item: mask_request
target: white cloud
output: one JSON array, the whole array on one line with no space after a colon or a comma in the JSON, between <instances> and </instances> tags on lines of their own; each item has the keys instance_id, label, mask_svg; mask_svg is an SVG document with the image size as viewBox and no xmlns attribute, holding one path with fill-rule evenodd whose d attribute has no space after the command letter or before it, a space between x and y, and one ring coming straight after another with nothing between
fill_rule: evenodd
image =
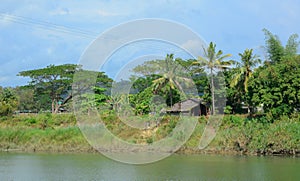
<instances>
[{"instance_id":1,"label":"white cloud","mask_svg":"<svg viewBox=\"0 0 300 181\"><path fill-rule=\"evenodd\" d=\"M100 10L99 9L98 14L105 17L110 16L116 16L120 14L109 12L104 10Z\"/></svg>"},{"instance_id":2,"label":"white cloud","mask_svg":"<svg viewBox=\"0 0 300 181\"><path fill-rule=\"evenodd\" d=\"M70 14L70 12L68 8L58 8L50 12L50 15L66 15Z\"/></svg>"},{"instance_id":3,"label":"white cloud","mask_svg":"<svg viewBox=\"0 0 300 181\"><path fill-rule=\"evenodd\" d=\"M51 63L64 63L64 61L76 61L83 50L98 34L113 26L133 19L152 18L158 18L169 19L190 26L197 34L201 34L206 39L214 42L226 53L242 52L244 48L248 48L254 45L259 45L264 43L263 34L260 30L265 27L279 36L283 43L291 33L296 33L300 34L300 27L298 22L299 12L297 8L299 7L299 0L273 1L262 1L258 0L248 1L220 1L217 5L214 1L192 0L185 2L177 0L165 0L139 1L130 0L126 1L117 0L111 1L98 1L94 0L80 1L58 1L42 0L38 1L32 0L21 1L15 0L2 0L0 10L2 12L21 17L28 18L24 21L20 19L16 22L11 21L9 15L5 15L0 14L0 35L1 33L0 46L1 51L0 58L0 80L4 80L4 76L10 76L4 85L14 85L19 83L19 79L13 78L20 70L36 68L40 68ZM191 40L181 43L182 47L197 55L201 55L202 45L191 38L187 38ZM8 65L5 61L15 60ZM29 57L33 58L24 59L21 57ZM45 25L41 25L44 21Z\"/></svg>"}]
</instances>

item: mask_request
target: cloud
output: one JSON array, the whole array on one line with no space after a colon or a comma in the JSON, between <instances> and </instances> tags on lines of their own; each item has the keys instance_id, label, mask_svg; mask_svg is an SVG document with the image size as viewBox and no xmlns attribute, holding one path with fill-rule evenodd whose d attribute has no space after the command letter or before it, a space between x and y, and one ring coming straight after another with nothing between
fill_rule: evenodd
<instances>
[{"instance_id":1,"label":"cloud","mask_svg":"<svg viewBox=\"0 0 300 181\"><path fill-rule=\"evenodd\" d=\"M70 12L68 8L58 8L50 12L51 15L66 15L70 14Z\"/></svg>"},{"instance_id":2,"label":"cloud","mask_svg":"<svg viewBox=\"0 0 300 181\"><path fill-rule=\"evenodd\" d=\"M80 55L92 40L100 33L118 24L135 19L152 18L160 18L167 19L187 25L194 31L199 34L208 41L212 41L217 44L218 49L222 49L225 53L232 53L236 56L238 52L242 52L246 48L250 48L256 45L264 45L264 38L261 29L266 28L278 35L284 43L291 33L300 33L300 27L298 21L300 13L297 8L300 6L299 0L273 1L269 0L263 1L258 0L248 1L242 1L230 0L225 2L221 1L217 3L215 1L191 0L184 2L177 0L165 0L139 1L130 0L126 1L117 0L113 1L98 1L94 0L80 1L58 1L42 0L38 1L30 0L23 1L13 0L1 0L0 12L8 14L0 14L0 49L2 53L0 55L0 64L1 68L0 75L1 82L8 86L22 83L23 78L14 78L18 71L36 68L41 68L49 64L55 64L69 62L76 63ZM178 43L184 48L197 55L201 55L202 45L191 38L187 41ZM14 18L21 22L15 22L11 21L9 15L28 18L26 20ZM124 61L122 54L119 56L120 62L116 60L110 63L119 65L121 61ZM168 52L167 47L152 45L153 49L158 48ZM143 50L140 54L150 52L147 50ZM9 76L9 80L5 81L5 76ZM177 34L171 31L167 34ZM179 57L184 58L180 53Z\"/></svg>"},{"instance_id":3,"label":"cloud","mask_svg":"<svg viewBox=\"0 0 300 181\"><path fill-rule=\"evenodd\" d=\"M120 14L109 12L104 10L100 10L99 9L98 14L105 17L110 16L117 16Z\"/></svg>"}]
</instances>

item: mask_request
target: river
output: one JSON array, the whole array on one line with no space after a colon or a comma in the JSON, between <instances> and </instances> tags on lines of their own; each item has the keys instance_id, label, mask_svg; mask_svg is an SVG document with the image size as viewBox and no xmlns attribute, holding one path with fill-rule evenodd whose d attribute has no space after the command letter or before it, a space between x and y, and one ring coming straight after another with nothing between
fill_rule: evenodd
<instances>
[{"instance_id":1,"label":"river","mask_svg":"<svg viewBox=\"0 0 300 181\"><path fill-rule=\"evenodd\" d=\"M120 163L109 159L99 154L48 154L34 153L30 154L20 153L0 153L0 180L92 180L300 180L300 158L286 157L274 157L238 156L206 155L173 155L161 161L150 164L140 165L133 165Z\"/></svg>"}]
</instances>

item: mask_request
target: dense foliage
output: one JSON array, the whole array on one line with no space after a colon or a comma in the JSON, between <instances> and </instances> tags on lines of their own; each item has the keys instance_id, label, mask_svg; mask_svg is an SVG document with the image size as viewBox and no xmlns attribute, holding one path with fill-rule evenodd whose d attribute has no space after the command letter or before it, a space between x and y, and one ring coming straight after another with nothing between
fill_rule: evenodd
<instances>
[{"instance_id":1,"label":"dense foliage","mask_svg":"<svg viewBox=\"0 0 300 181\"><path fill-rule=\"evenodd\" d=\"M161 120L157 121L163 110L186 98L200 98L206 101L211 114L223 113L219 110L220 105L215 105L216 100L226 95L227 100L225 110L226 114L214 140L208 149L215 151L236 151L242 153L271 154L285 153L292 154L299 154L300 104L300 55L296 54L299 47L298 35L292 35L284 47L277 36L264 29L268 59L264 60L254 54L252 49L246 49L240 56L239 60L226 60L230 55L224 55L221 50L216 51L216 44L211 42L204 51L204 55L196 60L192 59L184 60L180 58L175 58L173 54L169 54L162 60L149 60L133 69L134 75L128 80L122 80L116 83L103 72L98 72L82 70L80 66L71 64L59 65L51 65L45 68L20 72L20 76L30 77L31 81L28 85L14 88L0 88L0 148L4 149L41 150L47 151L52 150L65 151L74 149L92 151L92 149L81 134L79 128L75 126L75 117L71 114L51 114L59 112L61 108L70 112L72 111L70 104L72 100L80 102L80 109L90 114L90 106L96 106L105 125L112 133L121 138L132 143L143 144L151 144L165 137L175 129L178 120L178 116L165 115ZM201 116L192 135L182 148L183 151L187 150L192 151L198 150L199 140L208 121L207 117ZM121 115L129 120L138 119L139 123L147 123L145 129L132 128L121 121ZM225 79L222 84L225 88L218 88L223 74ZM33 114L17 114L32 112L38 113L45 111L49 113ZM77 82L73 83L75 71L78 73ZM95 77L95 83L91 86L89 78ZM196 94L185 90L191 90L191 86L196 88ZM123 91L131 85L129 92ZM117 92L113 95L113 90Z\"/></svg>"},{"instance_id":2,"label":"dense foliage","mask_svg":"<svg viewBox=\"0 0 300 181\"><path fill-rule=\"evenodd\" d=\"M10 88L4 88L3 90L1 86L0 88L0 116L3 116L10 115L17 109L18 103L17 97L14 91Z\"/></svg>"},{"instance_id":3,"label":"dense foliage","mask_svg":"<svg viewBox=\"0 0 300 181\"><path fill-rule=\"evenodd\" d=\"M103 95L106 89L105 88L109 87L112 80L106 76L103 72L95 72L83 70L78 65L70 64L65 64L63 65L50 65L45 68L25 71L20 72L18 75L21 76L30 77L31 81L27 87L29 89L19 89L19 92L24 93L28 93L30 97L33 89L33 99L36 103L35 104L35 108L39 110L49 110L50 107L52 113L58 113L62 107L67 105L71 100L73 96L72 87L74 73L79 71L84 73L83 75L87 75L96 74L96 78L95 87L93 88L97 95L102 95L97 97L97 102L105 101L107 99ZM82 76L81 86L84 87L84 83L88 77ZM24 106L20 108L28 109L32 109L33 107ZM23 97L19 99L25 101L22 103L30 101Z\"/></svg>"},{"instance_id":4,"label":"dense foliage","mask_svg":"<svg viewBox=\"0 0 300 181\"><path fill-rule=\"evenodd\" d=\"M128 95L109 96L112 80L103 72L91 72L82 70L80 66L72 64L56 65L51 65L45 68L23 71L17 75L32 78L28 85L14 88L0 88L0 115L11 115L14 111L18 110L22 112L34 112L49 111L53 113L58 113L61 109L71 111L72 91L73 76L75 72L81 71L79 92L89 89L96 95L82 95L82 103L88 105L95 105L100 108L101 105L108 103L115 107L122 106L122 101L126 101L129 106L128 109L138 115L160 111L153 107L160 107L171 106L179 101L189 97L196 97L204 99L210 105L211 113L215 113L215 100L220 95L226 95L227 101L227 105L224 112L229 114L242 113L249 113L251 117L264 112L266 116L275 118L281 115L290 115L299 111L300 107L300 57L297 53L299 46L298 35L294 34L290 36L285 46L281 42L278 37L269 31L264 29L267 54L268 58L264 60L253 53L253 49L247 49L242 53L239 54L241 60L225 60L231 55L216 49L216 44L211 42L207 48L199 47L204 49L204 56L200 57L196 60L192 59L184 60L180 58L175 58L173 54L169 54L162 60L149 60L138 66L133 69L134 75L128 80L124 80L115 83L118 85L132 85ZM219 74L224 74L226 86L226 90L217 90L216 86ZM96 82L94 86L85 87L86 80L90 74L97 74ZM191 86L195 86L198 92L196 95L188 95L187 91ZM159 106L155 105L154 99L159 100Z\"/></svg>"},{"instance_id":5,"label":"dense foliage","mask_svg":"<svg viewBox=\"0 0 300 181\"><path fill-rule=\"evenodd\" d=\"M280 115L289 115L295 111L299 111L300 105L300 58L298 55L297 57L287 58L278 63L274 64L269 64L267 63L256 71L253 81L252 80L250 95L252 99L251 101L257 105L262 105L264 110L271 116L276 117Z\"/></svg>"}]
</instances>

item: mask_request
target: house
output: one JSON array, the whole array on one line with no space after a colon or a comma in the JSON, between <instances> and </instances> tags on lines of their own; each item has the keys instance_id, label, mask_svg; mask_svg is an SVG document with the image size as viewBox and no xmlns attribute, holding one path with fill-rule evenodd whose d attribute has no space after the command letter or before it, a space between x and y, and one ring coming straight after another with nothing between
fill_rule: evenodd
<instances>
[{"instance_id":1,"label":"house","mask_svg":"<svg viewBox=\"0 0 300 181\"><path fill-rule=\"evenodd\" d=\"M189 99L181 101L175 104L170 108L165 110L167 114L178 115L180 114L190 116L196 116L207 115L208 113L208 107L203 101L203 100L195 98L189 98Z\"/></svg>"}]
</instances>

